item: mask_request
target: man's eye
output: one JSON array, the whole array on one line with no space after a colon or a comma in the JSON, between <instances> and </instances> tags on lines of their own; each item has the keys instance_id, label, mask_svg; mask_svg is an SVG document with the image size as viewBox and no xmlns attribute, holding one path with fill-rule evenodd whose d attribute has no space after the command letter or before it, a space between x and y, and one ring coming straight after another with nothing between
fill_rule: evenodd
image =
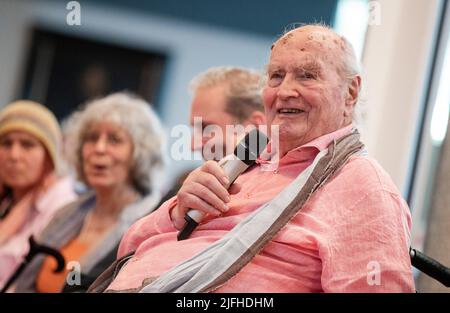
<instances>
[{"instance_id":1,"label":"man's eye","mask_svg":"<svg viewBox=\"0 0 450 313\"><path fill-rule=\"evenodd\" d=\"M303 80L315 80L317 77L317 75L311 72L308 72L306 71L299 74L299 78Z\"/></svg>"},{"instance_id":2,"label":"man's eye","mask_svg":"<svg viewBox=\"0 0 450 313\"><path fill-rule=\"evenodd\" d=\"M269 75L270 79L281 79L282 77L282 75L278 73L273 73Z\"/></svg>"},{"instance_id":3,"label":"man's eye","mask_svg":"<svg viewBox=\"0 0 450 313\"><path fill-rule=\"evenodd\" d=\"M276 86L281 83L281 82L283 79L283 75L279 73L272 73L269 75L269 79L268 82L269 86Z\"/></svg>"}]
</instances>

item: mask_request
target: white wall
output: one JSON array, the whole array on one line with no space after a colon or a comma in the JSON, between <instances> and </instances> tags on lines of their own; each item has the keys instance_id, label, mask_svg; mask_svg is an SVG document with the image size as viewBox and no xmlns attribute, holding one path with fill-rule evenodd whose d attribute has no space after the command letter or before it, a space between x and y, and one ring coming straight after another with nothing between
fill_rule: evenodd
<instances>
[{"instance_id":1,"label":"white wall","mask_svg":"<svg viewBox=\"0 0 450 313\"><path fill-rule=\"evenodd\" d=\"M26 50L28 27L34 22L38 22L56 30L87 37L91 37L125 45L166 52L170 58L161 97L161 117L168 130L178 124L187 124L191 97L187 89L190 79L200 72L212 66L225 65L235 65L256 68L263 68L267 61L272 38L245 34L168 19L132 11L120 10L109 7L103 7L81 4L81 26L66 26L66 2L0 0L0 105L4 105L13 99L19 81ZM169 181L179 172L194 164L186 161L173 162L170 171Z\"/></svg>"},{"instance_id":2,"label":"white wall","mask_svg":"<svg viewBox=\"0 0 450 313\"><path fill-rule=\"evenodd\" d=\"M424 94L431 62L432 53L441 0L379 0L381 11L381 24L370 26L367 33L365 50L363 62L367 78L367 117L366 122L367 130L364 139L371 155L375 157L390 174L401 192L405 193L408 186L412 156L416 136L420 110L424 100Z\"/></svg>"}]
</instances>

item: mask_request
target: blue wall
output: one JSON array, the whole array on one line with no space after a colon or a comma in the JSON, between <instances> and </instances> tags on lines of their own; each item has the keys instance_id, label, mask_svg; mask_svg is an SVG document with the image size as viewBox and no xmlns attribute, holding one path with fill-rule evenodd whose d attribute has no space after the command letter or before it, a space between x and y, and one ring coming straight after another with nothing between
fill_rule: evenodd
<instances>
[{"instance_id":1,"label":"blue wall","mask_svg":"<svg viewBox=\"0 0 450 313\"><path fill-rule=\"evenodd\" d=\"M293 23L323 22L328 24L332 23L338 0L231 0L78 0L82 5L87 2L91 3L108 5L160 15L166 17L170 17L203 24L207 24L225 28L271 36L275 37L281 34L286 26Z\"/></svg>"}]
</instances>

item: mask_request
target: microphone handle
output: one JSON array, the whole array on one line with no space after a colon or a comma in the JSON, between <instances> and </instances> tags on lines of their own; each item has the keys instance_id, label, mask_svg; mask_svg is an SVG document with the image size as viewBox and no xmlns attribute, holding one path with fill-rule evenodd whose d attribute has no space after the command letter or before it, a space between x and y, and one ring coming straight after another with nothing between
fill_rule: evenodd
<instances>
[{"instance_id":1,"label":"microphone handle","mask_svg":"<svg viewBox=\"0 0 450 313\"><path fill-rule=\"evenodd\" d=\"M219 161L218 165L222 167L228 176L229 180L229 184L224 187L228 189L241 173L245 171L249 166L243 162L238 159L234 158L233 155L230 155ZM177 236L178 241L183 240L189 237L204 217L205 213L201 211L192 209L187 212L184 218L186 222L185 224Z\"/></svg>"},{"instance_id":2,"label":"microphone handle","mask_svg":"<svg viewBox=\"0 0 450 313\"><path fill-rule=\"evenodd\" d=\"M199 223L188 214L186 214L184 218L186 222L182 229L179 232L177 236L177 240L180 241L188 238L190 235L199 224Z\"/></svg>"},{"instance_id":3,"label":"microphone handle","mask_svg":"<svg viewBox=\"0 0 450 313\"><path fill-rule=\"evenodd\" d=\"M450 287L450 269L437 261L431 258L419 251L412 248L410 250L411 264L418 269L429 276L437 280L441 283L447 287Z\"/></svg>"}]
</instances>

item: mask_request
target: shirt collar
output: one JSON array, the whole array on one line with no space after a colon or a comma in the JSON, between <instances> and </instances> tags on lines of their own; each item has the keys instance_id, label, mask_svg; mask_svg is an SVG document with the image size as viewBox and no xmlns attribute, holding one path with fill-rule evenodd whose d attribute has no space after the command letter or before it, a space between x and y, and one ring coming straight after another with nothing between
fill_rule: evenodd
<instances>
[{"instance_id":1,"label":"shirt collar","mask_svg":"<svg viewBox=\"0 0 450 313\"><path fill-rule=\"evenodd\" d=\"M313 147L321 151L327 148L329 145L333 140L337 140L346 135L350 134L353 130L354 126L351 124L347 126L346 126L335 131L324 135L317 138L299 147L295 148L288 152L289 153L293 151L301 149L307 147Z\"/></svg>"},{"instance_id":2,"label":"shirt collar","mask_svg":"<svg viewBox=\"0 0 450 313\"><path fill-rule=\"evenodd\" d=\"M321 136L316 138L311 141L293 149L289 151L281 158L280 162L283 162L283 160L291 159L295 159L299 161L306 159L314 158L319 152L327 148L331 142L351 133L354 129L354 125L350 124L335 131ZM267 148L257 160L256 163L261 164L266 164L271 162L267 157ZM271 146L271 142L269 142L268 145L269 151Z\"/></svg>"}]
</instances>

